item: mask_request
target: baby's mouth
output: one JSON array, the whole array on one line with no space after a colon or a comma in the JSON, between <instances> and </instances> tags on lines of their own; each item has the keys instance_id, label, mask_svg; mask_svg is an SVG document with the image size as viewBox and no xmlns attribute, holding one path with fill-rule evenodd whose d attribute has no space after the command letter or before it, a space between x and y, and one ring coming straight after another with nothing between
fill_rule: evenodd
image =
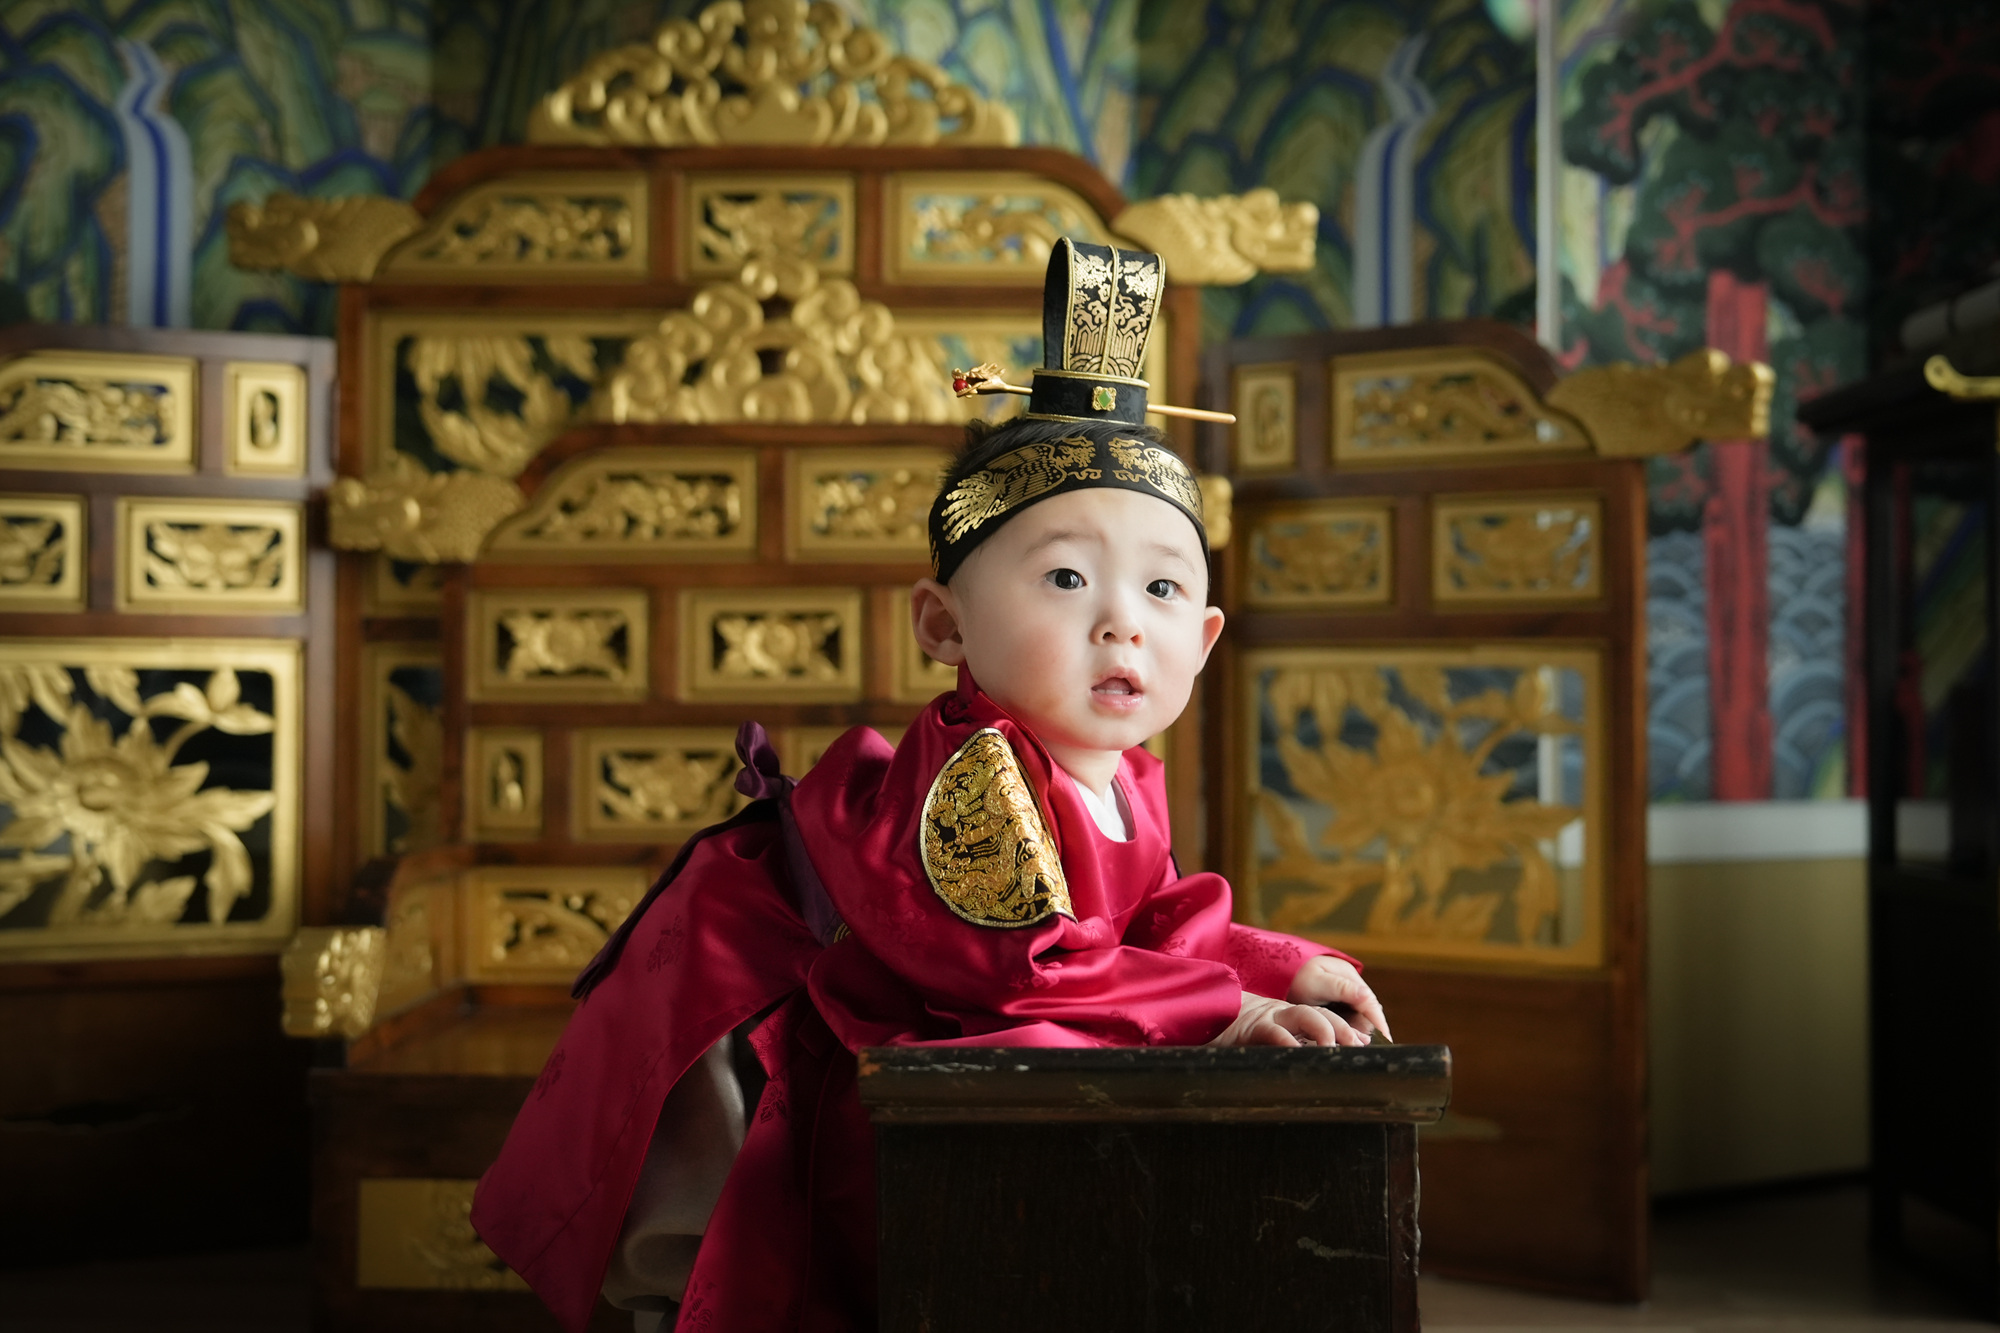
<instances>
[{"instance_id":1,"label":"baby's mouth","mask_svg":"<svg viewBox=\"0 0 2000 1333\"><path fill-rule=\"evenodd\" d=\"M1143 693L1139 685L1129 677L1121 675L1115 675L1105 678L1093 687L1093 693L1099 696L1108 696L1123 699L1135 699Z\"/></svg>"}]
</instances>

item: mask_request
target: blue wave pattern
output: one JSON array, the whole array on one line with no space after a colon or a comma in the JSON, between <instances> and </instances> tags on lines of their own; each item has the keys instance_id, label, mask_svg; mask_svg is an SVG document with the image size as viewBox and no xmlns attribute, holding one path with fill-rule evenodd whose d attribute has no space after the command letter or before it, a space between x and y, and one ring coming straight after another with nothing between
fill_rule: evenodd
<instances>
[{"instance_id":1,"label":"blue wave pattern","mask_svg":"<svg viewBox=\"0 0 2000 1333\"><path fill-rule=\"evenodd\" d=\"M1392 265L1370 275L1366 290L1392 294L1400 283L1409 295L1388 309L1395 318L1454 318L1533 308L1533 51L1502 34L1481 6L1380 0L1213 0L1201 5L1154 0L1139 9L1139 136L1127 188L1136 198L1181 191L1212 195L1269 185L1287 200L1311 200L1321 208L1316 267L1306 274L1262 276L1244 287L1207 292L1204 335L1209 339L1309 331L1381 321L1357 318L1357 216L1390 209L1373 262ZM1410 223L1396 232L1397 163L1404 163ZM1384 135L1372 156L1364 146L1378 133ZM1395 142L1399 120L1410 142Z\"/></svg>"},{"instance_id":2,"label":"blue wave pattern","mask_svg":"<svg viewBox=\"0 0 2000 1333\"><path fill-rule=\"evenodd\" d=\"M1713 733L1708 687L1708 627L1706 609L1704 544L1699 532L1675 531L1649 539L1647 546L1647 610L1649 791L1652 801L1705 801L1711 796L1710 761Z\"/></svg>"},{"instance_id":3,"label":"blue wave pattern","mask_svg":"<svg viewBox=\"0 0 2000 1333\"><path fill-rule=\"evenodd\" d=\"M1847 764L1845 683L1847 535L1844 521L1822 524L1810 522L1795 528L1774 524L1769 531L1768 586L1772 617L1767 651L1774 746L1773 799L1839 798L1846 795Z\"/></svg>"}]
</instances>

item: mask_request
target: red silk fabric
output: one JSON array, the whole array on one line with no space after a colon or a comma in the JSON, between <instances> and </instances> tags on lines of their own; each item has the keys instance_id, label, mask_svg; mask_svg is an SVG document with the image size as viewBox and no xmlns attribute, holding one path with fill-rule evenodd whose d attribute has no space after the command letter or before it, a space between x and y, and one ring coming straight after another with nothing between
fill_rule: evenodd
<instances>
[{"instance_id":1,"label":"red silk fabric","mask_svg":"<svg viewBox=\"0 0 2000 1333\"><path fill-rule=\"evenodd\" d=\"M674 1083L713 1043L752 1015L779 1004L752 1042L771 1077L705 1236L681 1312L680 1329L742 1330L873 1327L873 1142L855 1093L853 1051L871 1044L1058 1046L1204 1044L1237 1017L1242 989L1280 998L1305 960L1335 950L1230 922L1229 885L1217 874L1177 875L1171 856L1162 765L1141 749L1126 754L1116 775L1135 827L1128 843L1104 837L1070 781L1035 739L962 674L960 689L931 703L894 750L874 731L857 727L832 746L789 797L813 867L851 934L822 950L798 909L775 817L708 837L637 922L619 960L578 1008L476 1195L472 1219L483 1239L576 1331L588 1323L661 1107ZM955 916L932 890L918 854L918 825L932 781L961 745L984 726L1007 737L1047 815L1076 913L1016 929L976 926Z\"/></svg>"}]
</instances>

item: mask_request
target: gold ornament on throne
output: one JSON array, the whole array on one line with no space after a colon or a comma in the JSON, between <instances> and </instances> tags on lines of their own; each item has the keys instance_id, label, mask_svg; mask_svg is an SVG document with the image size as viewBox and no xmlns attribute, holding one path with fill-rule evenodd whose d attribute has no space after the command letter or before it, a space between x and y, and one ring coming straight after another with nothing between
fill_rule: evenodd
<instances>
[{"instance_id":1,"label":"gold ornament on throne","mask_svg":"<svg viewBox=\"0 0 2000 1333\"><path fill-rule=\"evenodd\" d=\"M854 24L836 4L798 0L725 0L709 5L695 20L673 19L659 27L650 41L626 44L598 56L535 107L527 129L530 142L669 146L726 144L873 145L1016 145L1020 137L1014 114L956 83L936 66L897 53L876 30Z\"/></svg>"}]
</instances>

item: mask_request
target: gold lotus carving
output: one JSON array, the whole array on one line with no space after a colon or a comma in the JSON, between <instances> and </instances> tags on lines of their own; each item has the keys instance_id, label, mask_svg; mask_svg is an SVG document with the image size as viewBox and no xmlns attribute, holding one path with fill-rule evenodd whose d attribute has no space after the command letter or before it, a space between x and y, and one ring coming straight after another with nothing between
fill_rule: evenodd
<instances>
[{"instance_id":1,"label":"gold lotus carving","mask_svg":"<svg viewBox=\"0 0 2000 1333\"><path fill-rule=\"evenodd\" d=\"M535 336L495 334L420 335L411 339L404 358L418 395L417 412L437 452L461 466L503 477L512 477L571 424L577 404L557 383L553 371L588 385L600 374L597 344L581 333L546 332ZM491 391L497 386L506 390L505 405L497 404Z\"/></svg>"},{"instance_id":2,"label":"gold lotus carving","mask_svg":"<svg viewBox=\"0 0 2000 1333\"><path fill-rule=\"evenodd\" d=\"M413 206L381 195L365 195L329 199L307 198L278 191L260 203L240 202L231 205L225 219L231 263L242 270L287 271L311 280L324 282L369 281L386 254L421 226L421 217Z\"/></svg>"},{"instance_id":3,"label":"gold lotus carving","mask_svg":"<svg viewBox=\"0 0 2000 1333\"><path fill-rule=\"evenodd\" d=\"M234 666L174 670L174 658L149 647L90 640L67 644L17 643L0 663L0 801L11 815L0 840L0 920L25 908L37 919L17 922L6 932L9 946L43 933L106 937L126 933L211 932L221 939L240 925L229 920L256 886L255 862L241 837L268 816L279 815L269 835L273 900L262 915L273 924L285 925L292 851L285 769L296 740L274 715L245 698L242 676ZM227 738L267 737L270 774L263 789L219 785L211 759L188 756L231 751ZM243 641L235 656L257 680L256 689L288 693L296 658L289 644L273 653L267 641ZM257 771L254 755L236 754L225 769L238 782ZM184 641L168 647L192 657L207 646Z\"/></svg>"},{"instance_id":4,"label":"gold lotus carving","mask_svg":"<svg viewBox=\"0 0 2000 1333\"><path fill-rule=\"evenodd\" d=\"M1595 687L1595 659L1579 654L1407 652L1382 658L1336 650L1289 650L1254 655L1247 663L1256 774L1274 758L1284 774L1283 790L1260 782L1252 795L1255 847L1250 874L1269 922L1278 929L1329 929L1364 937L1384 947L1476 955L1484 951L1590 952L1555 865L1557 840L1580 819L1595 823L1591 809L1560 803L1561 780L1552 791L1549 758L1569 748L1582 760L1585 783L1598 782L1590 695Z\"/></svg>"},{"instance_id":5,"label":"gold lotus carving","mask_svg":"<svg viewBox=\"0 0 2000 1333\"><path fill-rule=\"evenodd\" d=\"M1131 205L1112 220L1112 230L1161 255L1171 279L1180 284L1228 286L1246 282L1260 273L1302 272L1313 268L1319 212L1311 202L1282 203L1274 189L1258 188L1246 193L1203 198L1188 194L1163 195Z\"/></svg>"},{"instance_id":6,"label":"gold lotus carving","mask_svg":"<svg viewBox=\"0 0 2000 1333\"><path fill-rule=\"evenodd\" d=\"M834 3L797 0L725 0L705 8L696 20L674 19L662 25L650 40L605 51L535 107L528 128L530 142L655 145L730 144L860 145L1015 144L1020 133L1012 113L953 82L938 67L897 54L878 32L855 25Z\"/></svg>"},{"instance_id":7,"label":"gold lotus carving","mask_svg":"<svg viewBox=\"0 0 2000 1333\"><path fill-rule=\"evenodd\" d=\"M499 621L514 641L503 667L507 679L522 681L548 676L589 675L616 681L624 679L626 668L623 651L613 640L628 627L624 615L615 611L519 611L503 614Z\"/></svg>"},{"instance_id":8,"label":"gold lotus carving","mask_svg":"<svg viewBox=\"0 0 2000 1333\"><path fill-rule=\"evenodd\" d=\"M282 1026L287 1035L303 1038L336 1036L353 1041L366 1033L373 1024L384 972L386 932L380 927L300 929L281 955L283 1015Z\"/></svg>"},{"instance_id":9,"label":"gold lotus carving","mask_svg":"<svg viewBox=\"0 0 2000 1333\"><path fill-rule=\"evenodd\" d=\"M378 550L395 559L427 563L473 561L490 531L524 504L520 491L512 482L473 471L428 472L407 456L397 455L386 468L366 479L340 478L329 491L329 515L332 545L346 550Z\"/></svg>"},{"instance_id":10,"label":"gold lotus carving","mask_svg":"<svg viewBox=\"0 0 2000 1333\"><path fill-rule=\"evenodd\" d=\"M732 591L694 591L683 594L684 690L690 698L788 698L801 701L858 699L861 694L861 593L851 589L775 589Z\"/></svg>"},{"instance_id":11,"label":"gold lotus carving","mask_svg":"<svg viewBox=\"0 0 2000 1333\"><path fill-rule=\"evenodd\" d=\"M643 868L623 867L497 867L471 871L459 882L470 933L467 952L468 978L474 980L548 980L566 984L595 954L641 898L648 884Z\"/></svg>"},{"instance_id":12,"label":"gold lotus carving","mask_svg":"<svg viewBox=\"0 0 2000 1333\"><path fill-rule=\"evenodd\" d=\"M796 280L797 269L809 267L824 274L850 274L854 265L854 183L851 175L801 176L692 177L686 185L693 216L687 230L691 249L686 268L694 276L741 278L747 265L752 273L746 284L758 291L767 279L775 291L777 276L766 279L759 271L772 267L785 272L787 284Z\"/></svg>"},{"instance_id":13,"label":"gold lotus carving","mask_svg":"<svg viewBox=\"0 0 2000 1333\"><path fill-rule=\"evenodd\" d=\"M1602 504L1591 498L1457 500L1439 496L1435 501L1434 595L1439 602L1494 600L1585 600L1596 597L1601 581Z\"/></svg>"},{"instance_id":14,"label":"gold lotus carving","mask_svg":"<svg viewBox=\"0 0 2000 1333\"><path fill-rule=\"evenodd\" d=\"M0 495L0 605L30 609L79 609L84 601L83 570L86 559L84 539L84 501L80 496Z\"/></svg>"},{"instance_id":15,"label":"gold lotus carving","mask_svg":"<svg viewBox=\"0 0 2000 1333\"><path fill-rule=\"evenodd\" d=\"M1631 457L1676 452L1703 438L1761 438L1769 434L1769 412L1774 383L1772 368L1760 362L1736 363L1715 348L1701 348L1665 366L1610 365L1583 369L1566 376L1547 394L1547 402L1583 422L1599 454L1609 457Z\"/></svg>"},{"instance_id":16,"label":"gold lotus carving","mask_svg":"<svg viewBox=\"0 0 2000 1333\"><path fill-rule=\"evenodd\" d=\"M0 466L177 471L192 470L194 458L195 361L186 358L75 352L32 352L0 364Z\"/></svg>"},{"instance_id":17,"label":"gold lotus carving","mask_svg":"<svg viewBox=\"0 0 2000 1333\"><path fill-rule=\"evenodd\" d=\"M879 557L923 560L928 556L928 512L937 492L946 456L934 450L795 450L789 456L792 554L841 558Z\"/></svg>"},{"instance_id":18,"label":"gold lotus carving","mask_svg":"<svg viewBox=\"0 0 2000 1333\"><path fill-rule=\"evenodd\" d=\"M1390 512L1386 506L1337 503L1278 508L1259 515L1250 528L1245 575L1245 598L1252 606L1271 607L1387 603L1392 595L1390 532Z\"/></svg>"},{"instance_id":19,"label":"gold lotus carving","mask_svg":"<svg viewBox=\"0 0 2000 1333\"><path fill-rule=\"evenodd\" d=\"M740 764L734 752L734 733L724 729L620 729L615 732L586 732L578 735L575 770L577 786L576 834L585 838L613 838L626 841L657 841L662 835L686 833L728 817L745 802L733 786Z\"/></svg>"},{"instance_id":20,"label":"gold lotus carving","mask_svg":"<svg viewBox=\"0 0 2000 1333\"><path fill-rule=\"evenodd\" d=\"M714 451L636 447L607 450L570 461L545 483L525 511L499 526L485 547L489 556L601 559L611 555L653 559L672 552L748 553L755 548L756 456L753 451Z\"/></svg>"},{"instance_id":21,"label":"gold lotus carving","mask_svg":"<svg viewBox=\"0 0 2000 1333\"><path fill-rule=\"evenodd\" d=\"M647 593L639 588L476 590L467 598L473 674L470 682L474 698L642 699L648 692Z\"/></svg>"},{"instance_id":22,"label":"gold lotus carving","mask_svg":"<svg viewBox=\"0 0 2000 1333\"><path fill-rule=\"evenodd\" d=\"M303 606L302 513L297 504L208 500L195 502L123 497L119 502L121 539L118 598L121 607L152 610L191 609L230 613L293 612Z\"/></svg>"},{"instance_id":23,"label":"gold lotus carving","mask_svg":"<svg viewBox=\"0 0 2000 1333\"><path fill-rule=\"evenodd\" d=\"M898 173L888 178L887 215L897 221L888 264L891 280L923 282L988 282L1039 285L1055 241L1063 236L1102 244L1112 239L1095 210L1070 188L1025 172L934 173Z\"/></svg>"},{"instance_id":24,"label":"gold lotus carving","mask_svg":"<svg viewBox=\"0 0 2000 1333\"><path fill-rule=\"evenodd\" d=\"M461 193L382 265L384 274L398 276L470 276L495 270L524 270L511 276L563 276L586 272L644 273L646 258L647 179L640 173L541 173L531 176L487 182Z\"/></svg>"},{"instance_id":25,"label":"gold lotus carving","mask_svg":"<svg viewBox=\"0 0 2000 1333\"><path fill-rule=\"evenodd\" d=\"M1436 348L1343 356L1334 359L1334 453L1336 461L1396 464L1522 453L1580 452L1590 447L1589 437L1568 415L1547 408L1517 374L1478 349Z\"/></svg>"}]
</instances>

